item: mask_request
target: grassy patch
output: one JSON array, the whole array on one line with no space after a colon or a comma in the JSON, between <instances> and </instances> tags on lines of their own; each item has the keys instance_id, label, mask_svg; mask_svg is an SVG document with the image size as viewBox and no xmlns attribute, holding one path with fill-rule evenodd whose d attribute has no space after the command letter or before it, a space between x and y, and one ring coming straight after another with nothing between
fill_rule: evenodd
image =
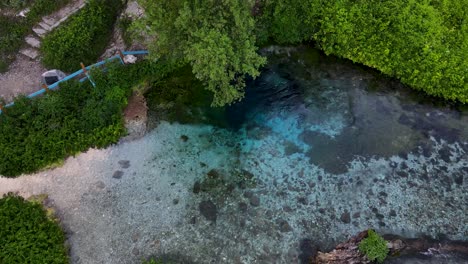
<instances>
[{"instance_id":1,"label":"grassy patch","mask_svg":"<svg viewBox=\"0 0 468 264\"><path fill-rule=\"evenodd\" d=\"M389 251L386 241L373 230L368 230L368 236L360 242L358 246L360 251L367 256L368 259L372 261L377 261L378 263L382 263L388 255Z\"/></svg>"},{"instance_id":2,"label":"grassy patch","mask_svg":"<svg viewBox=\"0 0 468 264\"><path fill-rule=\"evenodd\" d=\"M79 68L80 61L87 65L95 62L104 51L112 35L113 27L119 12L122 6L122 0L91 0L85 7L76 14L69 18L67 22L47 35L42 44L41 49L43 56L43 62L47 67L59 69L67 72L71 72Z\"/></svg>"},{"instance_id":3,"label":"grassy patch","mask_svg":"<svg viewBox=\"0 0 468 264\"><path fill-rule=\"evenodd\" d=\"M66 247L64 246L65 238L62 230L56 222L48 217L46 211L39 202L33 202L27 201L20 197L9 194L0 199L0 263L8 264L19 263L51 263L56 264L69 263Z\"/></svg>"}]
</instances>

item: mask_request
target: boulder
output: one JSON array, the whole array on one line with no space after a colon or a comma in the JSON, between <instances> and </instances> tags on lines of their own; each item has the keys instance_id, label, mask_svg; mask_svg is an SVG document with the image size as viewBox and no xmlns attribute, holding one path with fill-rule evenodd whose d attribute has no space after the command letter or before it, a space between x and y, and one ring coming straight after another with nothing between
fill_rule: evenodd
<instances>
[{"instance_id":1,"label":"boulder","mask_svg":"<svg viewBox=\"0 0 468 264\"><path fill-rule=\"evenodd\" d=\"M128 133L125 137L121 139L121 142L134 140L140 138L144 136L147 130L148 115L147 114L148 106L147 108L146 100L144 96L139 94L134 94L129 100L129 102L124 112L125 127L126 127Z\"/></svg>"}]
</instances>

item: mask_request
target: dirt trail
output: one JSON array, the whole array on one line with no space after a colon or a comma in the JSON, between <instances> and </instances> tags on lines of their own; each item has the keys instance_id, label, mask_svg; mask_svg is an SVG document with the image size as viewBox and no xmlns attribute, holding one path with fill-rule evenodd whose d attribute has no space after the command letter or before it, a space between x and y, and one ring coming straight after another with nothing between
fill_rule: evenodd
<instances>
[{"instance_id":1,"label":"dirt trail","mask_svg":"<svg viewBox=\"0 0 468 264\"><path fill-rule=\"evenodd\" d=\"M16 61L11 64L9 71L0 75L0 97L6 98L4 100L10 101L14 97L20 94L29 94L40 89L41 89L41 74L47 70L44 67L40 62L36 60L32 60L22 55L18 55Z\"/></svg>"}]
</instances>

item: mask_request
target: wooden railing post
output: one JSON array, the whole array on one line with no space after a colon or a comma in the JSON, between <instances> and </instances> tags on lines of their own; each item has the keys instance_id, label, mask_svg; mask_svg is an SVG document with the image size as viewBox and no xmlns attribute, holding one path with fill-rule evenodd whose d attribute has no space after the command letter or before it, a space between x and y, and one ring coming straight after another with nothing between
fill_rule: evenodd
<instances>
[{"instance_id":1,"label":"wooden railing post","mask_svg":"<svg viewBox=\"0 0 468 264\"><path fill-rule=\"evenodd\" d=\"M81 62L80 64L84 74L87 74L87 71L85 65Z\"/></svg>"},{"instance_id":2,"label":"wooden railing post","mask_svg":"<svg viewBox=\"0 0 468 264\"><path fill-rule=\"evenodd\" d=\"M42 87L45 89L46 93L49 93L50 90L49 87L45 84L43 82Z\"/></svg>"},{"instance_id":3,"label":"wooden railing post","mask_svg":"<svg viewBox=\"0 0 468 264\"><path fill-rule=\"evenodd\" d=\"M125 64L124 60L124 56L122 51L120 50L118 50L118 55L119 53L120 60L122 64Z\"/></svg>"},{"instance_id":4,"label":"wooden railing post","mask_svg":"<svg viewBox=\"0 0 468 264\"><path fill-rule=\"evenodd\" d=\"M92 79L91 78L91 77L86 69L85 65L81 62L80 64L82 68L83 72L86 76L93 86L94 87L96 87L96 85Z\"/></svg>"}]
</instances>

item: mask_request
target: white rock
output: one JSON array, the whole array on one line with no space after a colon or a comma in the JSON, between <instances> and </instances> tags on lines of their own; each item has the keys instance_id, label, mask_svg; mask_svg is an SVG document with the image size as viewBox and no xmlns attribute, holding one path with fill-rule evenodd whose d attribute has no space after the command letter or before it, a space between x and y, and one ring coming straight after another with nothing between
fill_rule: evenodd
<instances>
[{"instance_id":1,"label":"white rock","mask_svg":"<svg viewBox=\"0 0 468 264\"><path fill-rule=\"evenodd\" d=\"M38 36L42 37L48 32L42 28L38 27L34 27L36 28L33 28L33 30Z\"/></svg>"},{"instance_id":2,"label":"white rock","mask_svg":"<svg viewBox=\"0 0 468 264\"><path fill-rule=\"evenodd\" d=\"M41 19L43 20L42 21L48 25L49 27L55 24L56 22L54 19L45 17Z\"/></svg>"},{"instance_id":3,"label":"white rock","mask_svg":"<svg viewBox=\"0 0 468 264\"><path fill-rule=\"evenodd\" d=\"M25 38L25 41L31 46L35 48L39 48L41 44L40 40L39 40L33 36L30 35Z\"/></svg>"},{"instance_id":4,"label":"white rock","mask_svg":"<svg viewBox=\"0 0 468 264\"><path fill-rule=\"evenodd\" d=\"M20 53L32 59L35 59L39 56L39 52L36 50L31 48L28 48L20 50Z\"/></svg>"},{"instance_id":5,"label":"white rock","mask_svg":"<svg viewBox=\"0 0 468 264\"><path fill-rule=\"evenodd\" d=\"M17 14L17 16L24 17L26 17L27 13L31 10L28 8L25 9L21 11L19 11L21 12Z\"/></svg>"},{"instance_id":6,"label":"white rock","mask_svg":"<svg viewBox=\"0 0 468 264\"><path fill-rule=\"evenodd\" d=\"M128 64L127 63L133 64L137 61L137 57L133 55L128 55L124 56L124 63Z\"/></svg>"},{"instance_id":7,"label":"white rock","mask_svg":"<svg viewBox=\"0 0 468 264\"><path fill-rule=\"evenodd\" d=\"M39 22L39 25L47 31L50 31L51 29L51 27L47 24L43 22Z\"/></svg>"}]
</instances>

